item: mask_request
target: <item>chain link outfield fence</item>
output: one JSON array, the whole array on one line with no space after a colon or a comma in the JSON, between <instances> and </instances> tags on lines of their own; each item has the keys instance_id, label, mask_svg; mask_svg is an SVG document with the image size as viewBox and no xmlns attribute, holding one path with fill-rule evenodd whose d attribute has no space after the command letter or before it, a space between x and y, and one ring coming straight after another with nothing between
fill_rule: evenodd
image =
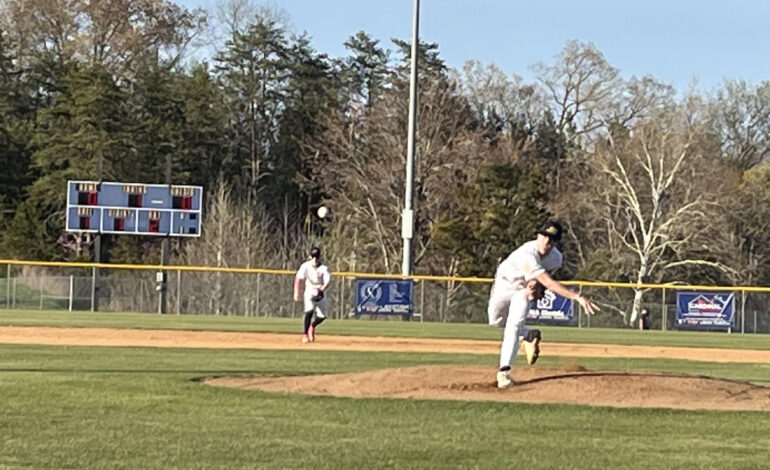
<instances>
[{"instance_id":1,"label":"chain link outfield fence","mask_svg":"<svg viewBox=\"0 0 770 470\"><path fill-rule=\"evenodd\" d=\"M156 313L160 311L160 284L157 278L160 266L43 262L0 260L0 266L4 266L0 279L0 308L79 311L130 312ZM166 312L170 314L215 315L262 317L296 317L301 315L302 304L292 301L294 272L278 270L171 266L166 266ZM750 333L770 333L770 287L757 287L643 285L641 307L648 310L650 329L666 330L675 328L677 293L683 291L718 291L725 294L734 294L735 332ZM492 279L413 276L414 283L412 299L415 314L413 320L436 322L457 322L486 323L486 307ZM575 289L579 289L602 307L602 313L592 317L585 317L576 303L573 327L594 327L627 328L635 293L634 284L571 281L564 283ZM375 278L379 275L354 273L335 273L327 296L330 316L337 319L354 317L355 281L358 277ZM400 316L384 317L375 318L401 320ZM382 277L402 279L399 275Z\"/></svg>"}]
</instances>

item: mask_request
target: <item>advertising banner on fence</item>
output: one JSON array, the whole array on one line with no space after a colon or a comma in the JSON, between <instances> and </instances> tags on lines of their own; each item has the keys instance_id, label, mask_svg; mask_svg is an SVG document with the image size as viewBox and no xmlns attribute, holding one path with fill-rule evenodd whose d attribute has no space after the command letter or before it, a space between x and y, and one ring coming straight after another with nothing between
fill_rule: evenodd
<instances>
[{"instance_id":1,"label":"advertising banner on fence","mask_svg":"<svg viewBox=\"0 0 770 470\"><path fill-rule=\"evenodd\" d=\"M574 316L573 302L571 300L556 294L546 289L544 297L536 302L531 304L530 309L527 315L528 320L545 323L567 324L573 322Z\"/></svg>"},{"instance_id":2,"label":"advertising banner on fence","mask_svg":"<svg viewBox=\"0 0 770 470\"><path fill-rule=\"evenodd\" d=\"M677 308L675 326L679 328L712 329L732 329L735 325L735 298L733 293L695 292L678 292L677 297Z\"/></svg>"},{"instance_id":3,"label":"advertising banner on fence","mask_svg":"<svg viewBox=\"0 0 770 470\"><path fill-rule=\"evenodd\" d=\"M355 314L386 315L411 315L413 311L412 300L413 280L363 279L356 279Z\"/></svg>"}]
</instances>

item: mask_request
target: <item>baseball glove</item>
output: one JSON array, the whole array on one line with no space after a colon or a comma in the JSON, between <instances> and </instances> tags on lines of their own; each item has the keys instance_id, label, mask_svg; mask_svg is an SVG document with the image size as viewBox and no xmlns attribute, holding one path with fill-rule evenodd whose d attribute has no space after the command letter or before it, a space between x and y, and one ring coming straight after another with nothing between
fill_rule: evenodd
<instances>
[{"instance_id":1,"label":"baseball glove","mask_svg":"<svg viewBox=\"0 0 770 470\"><path fill-rule=\"evenodd\" d=\"M317 302L321 301L324 297L324 293L322 290L318 290L311 298L311 299L313 302Z\"/></svg>"},{"instance_id":2,"label":"baseball glove","mask_svg":"<svg viewBox=\"0 0 770 470\"><path fill-rule=\"evenodd\" d=\"M528 299L535 301L542 299L545 295L546 288L543 284L535 280L531 280L527 287L528 291Z\"/></svg>"}]
</instances>

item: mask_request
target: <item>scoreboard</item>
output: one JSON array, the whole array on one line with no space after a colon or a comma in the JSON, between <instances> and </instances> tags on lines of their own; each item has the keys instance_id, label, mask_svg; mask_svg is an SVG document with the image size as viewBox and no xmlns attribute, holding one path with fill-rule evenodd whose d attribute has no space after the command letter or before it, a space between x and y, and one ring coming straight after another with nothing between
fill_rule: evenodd
<instances>
[{"instance_id":1,"label":"scoreboard","mask_svg":"<svg viewBox=\"0 0 770 470\"><path fill-rule=\"evenodd\" d=\"M202 207L202 187L198 186L81 181L69 181L67 191L66 230L74 232L94 232L99 233L190 237L200 237Z\"/></svg>"}]
</instances>

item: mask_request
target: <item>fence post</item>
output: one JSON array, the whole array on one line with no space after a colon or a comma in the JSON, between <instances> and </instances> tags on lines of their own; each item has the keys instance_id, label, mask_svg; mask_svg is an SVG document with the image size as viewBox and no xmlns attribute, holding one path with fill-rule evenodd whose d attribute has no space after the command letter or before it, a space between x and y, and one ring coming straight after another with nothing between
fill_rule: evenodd
<instances>
[{"instance_id":1,"label":"fence post","mask_svg":"<svg viewBox=\"0 0 770 470\"><path fill-rule=\"evenodd\" d=\"M69 312L73 312L74 292L74 275L70 275L69 278L69 303L68 308Z\"/></svg>"},{"instance_id":2,"label":"fence post","mask_svg":"<svg viewBox=\"0 0 770 470\"><path fill-rule=\"evenodd\" d=\"M590 328L591 324L591 315L585 315L586 319L586 328ZM582 305L581 307L579 303L578 306L579 318L582 316L583 312ZM578 291L581 296L582 294L582 285L578 285ZM573 302L572 300L573 304L574 306L574 300ZM580 319L579 322L580 324Z\"/></svg>"},{"instance_id":3,"label":"fence post","mask_svg":"<svg viewBox=\"0 0 770 470\"><path fill-rule=\"evenodd\" d=\"M6 285L6 308L9 309L11 308L10 283L11 283L11 266L10 262L7 266Z\"/></svg>"},{"instance_id":4,"label":"fence post","mask_svg":"<svg viewBox=\"0 0 770 470\"><path fill-rule=\"evenodd\" d=\"M745 310L746 292L745 290L741 290L741 333L744 334L745 332Z\"/></svg>"},{"instance_id":5,"label":"fence post","mask_svg":"<svg viewBox=\"0 0 770 470\"><path fill-rule=\"evenodd\" d=\"M582 328L582 310L578 304L578 310L577 308L578 314L578 328ZM574 309L574 301L571 301L573 306ZM581 289L579 285L579 293Z\"/></svg>"},{"instance_id":6,"label":"fence post","mask_svg":"<svg viewBox=\"0 0 770 470\"><path fill-rule=\"evenodd\" d=\"M178 315L181 314L181 282L182 270L177 270L177 277L176 308L176 312Z\"/></svg>"},{"instance_id":7,"label":"fence post","mask_svg":"<svg viewBox=\"0 0 770 470\"><path fill-rule=\"evenodd\" d=\"M43 280L42 276L38 276L38 285L40 297L39 310L42 310L43 308L44 297L43 296Z\"/></svg>"},{"instance_id":8,"label":"fence post","mask_svg":"<svg viewBox=\"0 0 770 470\"><path fill-rule=\"evenodd\" d=\"M291 304L291 318L295 318L295 311L297 302L292 301ZM289 298L292 298L293 300L293 287L289 287L292 297ZM290 286L292 286L292 285L290 282ZM301 295L304 295L302 292Z\"/></svg>"},{"instance_id":9,"label":"fence post","mask_svg":"<svg viewBox=\"0 0 770 470\"><path fill-rule=\"evenodd\" d=\"M443 292L440 292L439 297L439 321L443 323L444 321L445 323L444 312L444 296Z\"/></svg>"},{"instance_id":10,"label":"fence post","mask_svg":"<svg viewBox=\"0 0 770 470\"><path fill-rule=\"evenodd\" d=\"M95 311L96 299L96 294L95 296L96 288L96 276L95 272L96 268L92 268L91 273L91 290L90 294L91 308L91 312Z\"/></svg>"},{"instance_id":11,"label":"fence post","mask_svg":"<svg viewBox=\"0 0 770 470\"><path fill-rule=\"evenodd\" d=\"M335 289L334 293L335 301L333 310L330 305L328 308L328 314L333 318L340 319L341 290L340 289ZM338 283L340 281L335 281Z\"/></svg>"},{"instance_id":12,"label":"fence post","mask_svg":"<svg viewBox=\"0 0 770 470\"><path fill-rule=\"evenodd\" d=\"M420 282L420 292L421 290L420 297L420 321L423 322L424 320L424 316L425 312L424 308L425 302L424 303L425 295L425 281L423 278Z\"/></svg>"},{"instance_id":13,"label":"fence post","mask_svg":"<svg viewBox=\"0 0 770 470\"><path fill-rule=\"evenodd\" d=\"M258 317L260 316L260 303L261 281L261 273L257 273L256 282L256 297L255 301L256 303L256 307L255 316Z\"/></svg>"},{"instance_id":14,"label":"fence post","mask_svg":"<svg viewBox=\"0 0 770 470\"><path fill-rule=\"evenodd\" d=\"M661 310L662 325L661 323L661 331L665 331L666 329L666 291L665 287L663 288L662 289Z\"/></svg>"}]
</instances>

